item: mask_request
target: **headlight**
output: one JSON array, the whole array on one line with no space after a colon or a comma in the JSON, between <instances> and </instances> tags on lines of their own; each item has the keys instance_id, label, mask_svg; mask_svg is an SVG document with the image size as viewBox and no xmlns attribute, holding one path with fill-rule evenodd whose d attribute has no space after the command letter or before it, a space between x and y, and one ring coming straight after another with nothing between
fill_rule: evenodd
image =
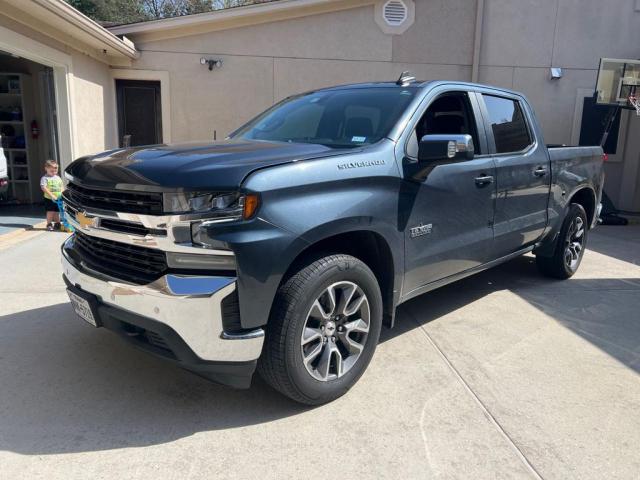
<instances>
[{"instance_id":1,"label":"headlight","mask_svg":"<svg viewBox=\"0 0 640 480\"><path fill-rule=\"evenodd\" d=\"M256 194L226 193L214 193L188 192L186 193L165 193L163 197L164 211L167 214L206 214L206 218L213 220L222 220L227 221L252 218L258 206L258 197Z\"/></svg>"}]
</instances>

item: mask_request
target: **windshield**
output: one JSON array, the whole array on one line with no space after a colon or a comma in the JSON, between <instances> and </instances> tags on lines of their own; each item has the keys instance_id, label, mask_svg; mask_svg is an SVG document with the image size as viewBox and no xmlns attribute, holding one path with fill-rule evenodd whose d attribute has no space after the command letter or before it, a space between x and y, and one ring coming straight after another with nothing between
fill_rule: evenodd
<instances>
[{"instance_id":1,"label":"windshield","mask_svg":"<svg viewBox=\"0 0 640 480\"><path fill-rule=\"evenodd\" d=\"M256 140L320 144L335 148L348 148L375 143L386 136L415 95L416 88L380 87L315 92L286 99L260 115L236 132L232 137Z\"/></svg>"}]
</instances>

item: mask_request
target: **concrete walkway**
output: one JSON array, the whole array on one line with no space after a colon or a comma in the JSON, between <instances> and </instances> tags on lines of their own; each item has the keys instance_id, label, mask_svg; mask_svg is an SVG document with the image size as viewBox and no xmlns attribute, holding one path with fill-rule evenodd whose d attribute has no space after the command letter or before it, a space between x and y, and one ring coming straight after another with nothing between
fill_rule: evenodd
<instances>
[{"instance_id":1,"label":"concrete walkway","mask_svg":"<svg viewBox=\"0 0 640 480\"><path fill-rule=\"evenodd\" d=\"M7 234L35 228L40 228L46 225L44 207L41 205L21 205L19 206L0 206L0 237Z\"/></svg>"},{"instance_id":2,"label":"concrete walkway","mask_svg":"<svg viewBox=\"0 0 640 480\"><path fill-rule=\"evenodd\" d=\"M580 274L564 283L540 277L529 255L419 298L399 308L397 329L385 332L369 370L350 393L332 404L310 410L290 402L256 379L252 390L236 391L215 385L133 349L108 332L96 330L75 317L68 305L60 275L58 248L65 234L47 232L0 250L0 466L0 478L107 478L202 479L367 478L413 479L456 478L637 479L640 466L640 226L630 227L601 227L592 233Z\"/></svg>"}]
</instances>

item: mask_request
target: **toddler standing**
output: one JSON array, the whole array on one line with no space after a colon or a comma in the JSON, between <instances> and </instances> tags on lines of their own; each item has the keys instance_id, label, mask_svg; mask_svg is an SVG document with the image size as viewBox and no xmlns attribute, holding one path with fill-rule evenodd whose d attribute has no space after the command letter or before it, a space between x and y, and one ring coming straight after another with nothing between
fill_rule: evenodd
<instances>
[{"instance_id":1,"label":"toddler standing","mask_svg":"<svg viewBox=\"0 0 640 480\"><path fill-rule=\"evenodd\" d=\"M44 194L44 198L47 226L47 230L50 231L61 228L59 209L56 201L60 196L63 190L63 182L61 178L58 174L58 163L52 160L45 161L45 170L46 174L41 178L40 185Z\"/></svg>"}]
</instances>

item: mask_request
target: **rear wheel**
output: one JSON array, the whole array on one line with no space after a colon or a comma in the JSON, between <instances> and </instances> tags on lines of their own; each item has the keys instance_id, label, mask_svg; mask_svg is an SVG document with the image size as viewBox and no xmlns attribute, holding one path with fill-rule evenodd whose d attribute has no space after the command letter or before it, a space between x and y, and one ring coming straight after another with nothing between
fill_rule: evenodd
<instances>
[{"instance_id":1,"label":"rear wheel","mask_svg":"<svg viewBox=\"0 0 640 480\"><path fill-rule=\"evenodd\" d=\"M541 272L544 274L555 278L564 279L570 278L577 270L581 262L586 245L586 240L588 228L588 222L586 213L583 207L578 204L571 204L567 215L564 221L552 256L548 257L536 256L536 262Z\"/></svg>"},{"instance_id":2,"label":"rear wheel","mask_svg":"<svg viewBox=\"0 0 640 480\"><path fill-rule=\"evenodd\" d=\"M299 402L312 405L326 403L346 393L356 382L369 364L378 342L382 319L382 299L375 275L362 261L347 255L331 255L317 260L303 267L283 284L279 289L267 330L264 350L258 366L259 373L269 384L282 393Z\"/></svg>"}]
</instances>

